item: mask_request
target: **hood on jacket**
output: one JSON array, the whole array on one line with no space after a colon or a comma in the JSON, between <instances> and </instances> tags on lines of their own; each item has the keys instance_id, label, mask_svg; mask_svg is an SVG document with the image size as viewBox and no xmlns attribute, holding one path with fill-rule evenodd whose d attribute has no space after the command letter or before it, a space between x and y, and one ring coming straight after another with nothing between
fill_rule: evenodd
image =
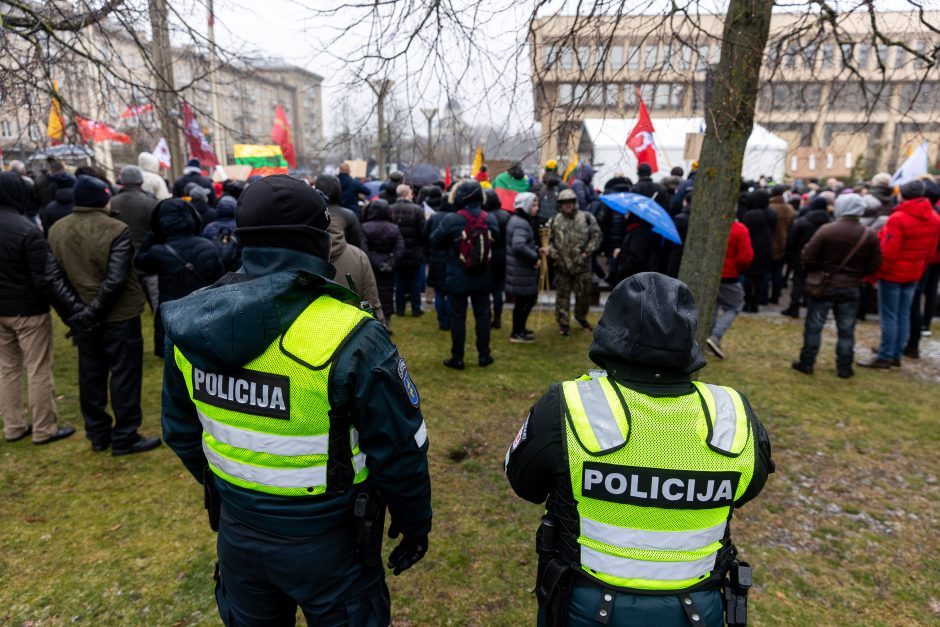
<instances>
[{"instance_id":1,"label":"hood on jacket","mask_svg":"<svg viewBox=\"0 0 940 627\"><path fill-rule=\"evenodd\" d=\"M51 181L55 184L57 189L70 189L74 187L77 179L72 175L66 172L58 172L50 177Z\"/></svg>"},{"instance_id":2,"label":"hood on jacket","mask_svg":"<svg viewBox=\"0 0 940 627\"><path fill-rule=\"evenodd\" d=\"M894 212L902 212L920 220L928 220L930 215L934 213L934 209L929 200L925 197L921 197L903 201L895 207Z\"/></svg>"},{"instance_id":3,"label":"hood on jacket","mask_svg":"<svg viewBox=\"0 0 940 627\"><path fill-rule=\"evenodd\" d=\"M628 177L622 176L614 176L605 183L604 190L605 194L609 193L628 192L631 190L632 182Z\"/></svg>"},{"instance_id":4,"label":"hood on jacket","mask_svg":"<svg viewBox=\"0 0 940 627\"><path fill-rule=\"evenodd\" d=\"M343 229L339 227L338 223L332 222L327 230L331 238L331 247L329 259L331 264L342 255L348 246Z\"/></svg>"},{"instance_id":5,"label":"hood on jacket","mask_svg":"<svg viewBox=\"0 0 940 627\"><path fill-rule=\"evenodd\" d=\"M285 248L247 247L243 250L242 274L229 275L228 282L220 282L210 288L198 290L185 297L161 305L161 314L167 336L197 368L218 372L232 372L259 355L282 333L287 330L296 318L318 295L327 294L345 302L356 304L358 300L352 292L330 280L334 272L324 259Z\"/></svg>"},{"instance_id":6,"label":"hood on jacket","mask_svg":"<svg viewBox=\"0 0 940 627\"><path fill-rule=\"evenodd\" d=\"M437 211L441 210L441 206L443 202L443 194L441 189L435 185L428 185L421 188L416 202L420 205L425 202L431 209Z\"/></svg>"},{"instance_id":7,"label":"hood on jacket","mask_svg":"<svg viewBox=\"0 0 940 627\"><path fill-rule=\"evenodd\" d=\"M595 331L589 353L590 360L619 378L625 378L624 373L640 369L658 373L687 376L703 367L706 362L696 342L697 312L691 292L683 282L659 273L645 272L631 276L620 283L611 293Z\"/></svg>"},{"instance_id":8,"label":"hood on jacket","mask_svg":"<svg viewBox=\"0 0 940 627\"><path fill-rule=\"evenodd\" d=\"M492 188L483 190L484 196L483 209L489 212L497 210L501 208L501 201L496 191Z\"/></svg>"},{"instance_id":9,"label":"hood on jacket","mask_svg":"<svg viewBox=\"0 0 940 627\"><path fill-rule=\"evenodd\" d=\"M159 160L156 156L148 152L141 152L138 156L138 166L142 171L158 174L160 165Z\"/></svg>"},{"instance_id":10,"label":"hood on jacket","mask_svg":"<svg viewBox=\"0 0 940 627\"><path fill-rule=\"evenodd\" d=\"M339 205L342 192L342 187L338 178L334 176L326 174L321 174L317 176L315 188L323 193L327 198L327 204L332 205Z\"/></svg>"},{"instance_id":11,"label":"hood on jacket","mask_svg":"<svg viewBox=\"0 0 940 627\"><path fill-rule=\"evenodd\" d=\"M766 209L769 205L769 196L765 191L759 190L748 192L745 198L745 205L748 210L759 209Z\"/></svg>"},{"instance_id":12,"label":"hood on jacket","mask_svg":"<svg viewBox=\"0 0 940 627\"><path fill-rule=\"evenodd\" d=\"M27 184L19 174L10 171L0 173L0 206L8 210L16 211L17 213L24 214L29 206L30 196L30 191Z\"/></svg>"},{"instance_id":13,"label":"hood on jacket","mask_svg":"<svg viewBox=\"0 0 940 627\"><path fill-rule=\"evenodd\" d=\"M578 178L586 184L590 185L595 174L595 170L591 166L587 164L581 164L578 169Z\"/></svg>"},{"instance_id":14,"label":"hood on jacket","mask_svg":"<svg viewBox=\"0 0 940 627\"><path fill-rule=\"evenodd\" d=\"M70 205L74 204L73 188L68 187L66 188L60 188L56 190L54 198L56 203L60 205Z\"/></svg>"},{"instance_id":15,"label":"hood on jacket","mask_svg":"<svg viewBox=\"0 0 940 627\"><path fill-rule=\"evenodd\" d=\"M389 221L390 217L390 207L386 200L376 199L369 203L365 209L363 215L363 222L378 221Z\"/></svg>"},{"instance_id":16,"label":"hood on jacket","mask_svg":"<svg viewBox=\"0 0 940 627\"><path fill-rule=\"evenodd\" d=\"M178 198L169 198L158 203L151 214L150 226L157 241L164 241L168 236L200 234L202 226L202 221L196 208L190 203Z\"/></svg>"},{"instance_id":17,"label":"hood on jacket","mask_svg":"<svg viewBox=\"0 0 940 627\"><path fill-rule=\"evenodd\" d=\"M518 194L517 194L514 200L514 209L516 213L528 218L528 213L532 206L536 198L535 194L528 192L523 192Z\"/></svg>"},{"instance_id":18,"label":"hood on jacket","mask_svg":"<svg viewBox=\"0 0 940 627\"><path fill-rule=\"evenodd\" d=\"M237 205L237 199L228 195L220 197L216 207L217 217L220 219L234 219L235 212Z\"/></svg>"}]
</instances>

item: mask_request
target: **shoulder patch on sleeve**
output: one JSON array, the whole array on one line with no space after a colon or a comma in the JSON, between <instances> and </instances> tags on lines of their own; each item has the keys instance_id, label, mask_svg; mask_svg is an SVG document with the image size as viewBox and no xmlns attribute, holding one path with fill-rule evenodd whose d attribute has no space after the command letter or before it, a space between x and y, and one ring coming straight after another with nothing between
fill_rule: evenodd
<instances>
[{"instance_id":1,"label":"shoulder patch on sleeve","mask_svg":"<svg viewBox=\"0 0 940 627\"><path fill-rule=\"evenodd\" d=\"M401 382L406 397L413 407L418 408L420 403L418 391L408 371L404 358L400 357L397 368L397 374Z\"/></svg>"},{"instance_id":2,"label":"shoulder patch on sleeve","mask_svg":"<svg viewBox=\"0 0 940 627\"><path fill-rule=\"evenodd\" d=\"M531 412L527 416L523 424L517 434L512 444L511 449L513 452L517 449L519 445L527 439L528 424L531 416Z\"/></svg>"}]
</instances>

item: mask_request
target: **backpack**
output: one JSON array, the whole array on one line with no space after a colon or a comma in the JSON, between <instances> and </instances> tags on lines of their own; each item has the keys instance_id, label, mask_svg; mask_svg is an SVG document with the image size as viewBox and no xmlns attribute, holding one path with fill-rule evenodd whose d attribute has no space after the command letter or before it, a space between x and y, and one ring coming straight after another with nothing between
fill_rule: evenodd
<instances>
[{"instance_id":1,"label":"backpack","mask_svg":"<svg viewBox=\"0 0 940 627\"><path fill-rule=\"evenodd\" d=\"M481 210L478 216L474 216L469 211L461 210L457 214L465 218L466 222L460 237L459 246L459 259L464 269L468 271L480 271L489 266L492 256L493 237L486 223L487 212Z\"/></svg>"},{"instance_id":2,"label":"backpack","mask_svg":"<svg viewBox=\"0 0 940 627\"><path fill-rule=\"evenodd\" d=\"M234 235L232 229L226 227L222 227L212 236L211 240L219 253L224 267L226 271L232 271L238 268L240 264L241 250L242 246L238 237Z\"/></svg>"}]
</instances>

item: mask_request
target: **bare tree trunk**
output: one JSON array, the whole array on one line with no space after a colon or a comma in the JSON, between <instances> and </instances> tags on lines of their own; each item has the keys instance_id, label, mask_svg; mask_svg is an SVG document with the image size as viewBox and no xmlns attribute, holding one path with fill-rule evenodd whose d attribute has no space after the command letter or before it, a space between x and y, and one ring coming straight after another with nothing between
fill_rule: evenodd
<instances>
[{"instance_id":1,"label":"bare tree trunk","mask_svg":"<svg viewBox=\"0 0 940 627\"><path fill-rule=\"evenodd\" d=\"M172 162L169 176L171 184L177 176L181 175L184 164L178 122L174 114L177 109L172 53L169 34L166 0L150 0L149 8L152 36L152 53L155 69L154 83L156 106L162 132L167 142Z\"/></svg>"},{"instance_id":2,"label":"bare tree trunk","mask_svg":"<svg viewBox=\"0 0 940 627\"><path fill-rule=\"evenodd\" d=\"M697 339L701 347L710 333L730 228L734 218L738 199L745 146L752 130L759 85L759 75L769 31L773 0L730 0L724 27L720 61L716 71L712 102L706 113L706 129L694 189L689 228L679 278L688 284L693 294L698 310Z\"/></svg>"}]
</instances>

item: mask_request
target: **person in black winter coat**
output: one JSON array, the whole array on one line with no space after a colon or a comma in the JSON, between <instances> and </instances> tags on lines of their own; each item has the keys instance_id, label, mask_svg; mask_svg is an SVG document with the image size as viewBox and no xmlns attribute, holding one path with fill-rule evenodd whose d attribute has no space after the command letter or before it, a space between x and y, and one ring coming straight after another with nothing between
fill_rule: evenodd
<instances>
[{"instance_id":1,"label":"person in black winter coat","mask_svg":"<svg viewBox=\"0 0 940 627\"><path fill-rule=\"evenodd\" d=\"M241 256L243 245L239 238L234 233L236 228L235 217L235 212L237 205L237 199L232 196L225 194L219 199L216 211L218 216L216 220L205 225L202 232L202 237L212 242L219 254L225 271L236 271L241 265Z\"/></svg>"},{"instance_id":2,"label":"person in black winter coat","mask_svg":"<svg viewBox=\"0 0 940 627\"><path fill-rule=\"evenodd\" d=\"M432 249L446 251L447 267L445 285L452 317L451 333L452 339L451 358L444 360L444 366L463 370L466 333L467 300L471 302L475 320L476 344L480 366L484 367L493 363L489 345L490 331L490 293L492 285L489 267L471 270L466 269L460 259L460 241L468 222L467 215L478 220L482 213L483 192L479 183L471 180L461 182L454 191L453 198L457 212L448 214L431 233L430 242ZM493 242L498 235L498 225L494 216L486 214L485 222Z\"/></svg>"},{"instance_id":3,"label":"person in black winter coat","mask_svg":"<svg viewBox=\"0 0 940 627\"><path fill-rule=\"evenodd\" d=\"M217 211L214 208L216 203L213 203L210 207L208 191L198 183L190 183L186 185L184 198L189 197L190 203L197 211L203 224L207 224L215 221L218 217Z\"/></svg>"},{"instance_id":4,"label":"person in black winter coat","mask_svg":"<svg viewBox=\"0 0 940 627\"><path fill-rule=\"evenodd\" d=\"M375 199L364 209L362 227L362 249L367 253L374 272L386 326L390 328L393 310L394 274L395 267L405 253L405 244L398 226L390 220L390 208L385 200Z\"/></svg>"},{"instance_id":5,"label":"person in black winter coat","mask_svg":"<svg viewBox=\"0 0 940 627\"><path fill-rule=\"evenodd\" d=\"M361 249L361 231L358 211L353 211L340 204L342 196L342 187L340 181L337 177L326 174L321 174L317 176L315 188L327 196L328 207L331 218L331 224L338 225L343 232L345 243Z\"/></svg>"},{"instance_id":6,"label":"person in black winter coat","mask_svg":"<svg viewBox=\"0 0 940 627\"><path fill-rule=\"evenodd\" d=\"M691 206L691 195L686 195L683 204L681 211L673 217L676 228L682 242L682 244L672 244L668 247L668 260L666 263L666 270L665 274L674 278L678 278L680 268L689 225Z\"/></svg>"},{"instance_id":7,"label":"person in black winter coat","mask_svg":"<svg viewBox=\"0 0 940 627\"><path fill-rule=\"evenodd\" d=\"M557 199L560 192L568 187L555 172L546 173L543 179L543 185L537 192L539 210L538 221L539 227L547 224L549 220L554 217L558 210L558 204Z\"/></svg>"},{"instance_id":8,"label":"person in black winter coat","mask_svg":"<svg viewBox=\"0 0 940 627\"><path fill-rule=\"evenodd\" d=\"M76 181L75 177L65 172L59 172L49 177L50 184L56 186L54 199L39 211L39 215L44 234L48 234L49 230L56 221L71 213L74 206L73 189Z\"/></svg>"},{"instance_id":9,"label":"person in black winter coat","mask_svg":"<svg viewBox=\"0 0 940 627\"><path fill-rule=\"evenodd\" d=\"M173 196L180 198L187 195L186 188L189 183L196 183L200 186L208 190L208 205L212 207L216 205L217 200L212 182L208 177L202 175L200 164L197 159L190 159L183 171L185 173L174 182L172 192Z\"/></svg>"},{"instance_id":10,"label":"person in black winter coat","mask_svg":"<svg viewBox=\"0 0 940 627\"><path fill-rule=\"evenodd\" d=\"M642 272L659 272L660 256L662 249L662 238L654 232L651 225L634 214L630 214L626 220L625 235L619 248L613 252L617 257L616 273L610 282L612 289L623 280L629 277Z\"/></svg>"},{"instance_id":11,"label":"person in black winter coat","mask_svg":"<svg viewBox=\"0 0 940 627\"><path fill-rule=\"evenodd\" d=\"M637 169L638 179L633 185L630 191L650 198L657 202L659 205L668 211L670 203L669 200L669 193L663 185L653 182L651 178L652 170L649 164L644 163L639 165Z\"/></svg>"},{"instance_id":12,"label":"person in black winter coat","mask_svg":"<svg viewBox=\"0 0 940 627\"><path fill-rule=\"evenodd\" d=\"M396 202L390 206L390 219L398 225L405 247L404 253L395 266L395 303L397 315L404 316L406 292L409 294L412 314L415 318L422 315L421 303L422 293L422 276L425 246L424 238L425 224L425 216L423 208L412 202L412 190L410 186L401 183L396 190L397 196Z\"/></svg>"},{"instance_id":13,"label":"person in black winter coat","mask_svg":"<svg viewBox=\"0 0 940 627\"><path fill-rule=\"evenodd\" d=\"M191 204L181 199L171 198L160 202L151 213L151 229L144 241L134 261L135 265L143 274L158 274L158 300L160 304L180 298L202 287L213 284L224 272L222 261L214 244L201 236L202 223L197 211ZM164 332L160 310L154 313L154 352L159 358L164 356Z\"/></svg>"},{"instance_id":14,"label":"person in black winter coat","mask_svg":"<svg viewBox=\"0 0 940 627\"><path fill-rule=\"evenodd\" d=\"M435 307L439 329L449 331L451 327L451 320L445 290L446 266L446 251L433 248L427 245L427 286L434 288ZM419 204L426 204L435 211L425 223L425 234L424 239L426 243L430 241L430 235L452 209L451 204L443 202L443 192L439 187L433 185L423 187L419 194Z\"/></svg>"},{"instance_id":15,"label":"person in black winter coat","mask_svg":"<svg viewBox=\"0 0 940 627\"><path fill-rule=\"evenodd\" d=\"M484 194L484 200L483 209L497 220L499 231L493 244L491 261L492 283L491 289L493 310L491 329L500 329L503 306L503 294L505 287L507 267L507 249L506 226L512 214L502 208L500 198L493 189L485 189Z\"/></svg>"},{"instance_id":16,"label":"person in black winter coat","mask_svg":"<svg viewBox=\"0 0 940 627\"><path fill-rule=\"evenodd\" d=\"M540 262L539 246L536 240L533 225L537 223L539 208L537 196L530 193L519 193L514 200L514 212L506 226L506 278L505 291L515 297L510 341L515 343L535 341L533 334L526 329L526 323L529 315L537 300Z\"/></svg>"},{"instance_id":17,"label":"person in black winter coat","mask_svg":"<svg viewBox=\"0 0 940 627\"><path fill-rule=\"evenodd\" d=\"M58 427L53 374L53 325L49 310L50 302L66 322L85 308L55 260L41 232L26 216L30 203L30 190L27 183L15 172L0 173L0 374L0 412L6 440L12 442L32 434L34 444L44 444L73 435L74 427ZM24 414L22 376L28 372L29 409L32 415L32 425L27 425Z\"/></svg>"},{"instance_id":18,"label":"person in black winter coat","mask_svg":"<svg viewBox=\"0 0 940 627\"><path fill-rule=\"evenodd\" d=\"M828 200L824 197L816 197L809 204L804 214L796 219L790 230L787 242L787 257L789 265L793 270L793 278L788 307L781 311L781 314L791 317L798 318L803 296L803 286L805 278L805 272L802 268L800 257L803 248L822 225L831 221L831 217L828 211Z\"/></svg>"},{"instance_id":19,"label":"person in black winter coat","mask_svg":"<svg viewBox=\"0 0 940 627\"><path fill-rule=\"evenodd\" d=\"M769 196L765 191L757 190L745 194L744 201L745 208L740 220L748 228L754 253L754 258L745 275L745 303L743 311L757 313L761 304L766 305L769 298L768 290L773 261L773 238L776 225L776 212L769 208Z\"/></svg>"},{"instance_id":20,"label":"person in black winter coat","mask_svg":"<svg viewBox=\"0 0 940 627\"><path fill-rule=\"evenodd\" d=\"M601 250L608 259L609 266L608 277L616 276L618 259L612 253L621 246L626 233L626 215L613 210L606 205L602 205L601 210L596 217L602 232L602 241ZM604 187L603 194L630 192L632 187L632 180L620 174L616 175L607 181Z\"/></svg>"}]
</instances>

